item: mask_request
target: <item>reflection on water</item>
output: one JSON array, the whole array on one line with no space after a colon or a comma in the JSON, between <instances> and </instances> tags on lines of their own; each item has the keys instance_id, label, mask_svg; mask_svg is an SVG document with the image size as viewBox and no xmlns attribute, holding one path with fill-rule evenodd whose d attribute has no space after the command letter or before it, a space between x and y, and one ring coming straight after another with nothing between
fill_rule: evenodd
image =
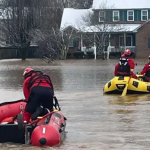
<instances>
[{"instance_id":1,"label":"reflection on water","mask_svg":"<svg viewBox=\"0 0 150 150\"><path fill-rule=\"evenodd\" d=\"M128 95L130 96L123 96L125 97L119 96L116 97L116 95L111 101L110 99L109 104L113 104L122 105L136 105L137 104L136 101L138 100L136 95L130 95L132 96Z\"/></svg>"},{"instance_id":2,"label":"reflection on water","mask_svg":"<svg viewBox=\"0 0 150 150\"><path fill-rule=\"evenodd\" d=\"M62 111L67 118L66 139L60 147L56 147L51 149L72 150L84 149L91 150L121 150L128 150L133 149L140 150L149 149L150 145L150 127L149 129L150 119L149 115L150 111L150 95L127 95L126 97L122 97L119 95L109 95L103 94L103 87L113 76L114 66L118 60L70 60L53 62L52 64L47 64L43 61L38 59L33 61L32 59L27 61L15 60L0 60L0 88L1 102L6 101L15 100L23 98L22 87L23 78L22 77L22 73L25 67L32 67L37 70L39 69L45 72L51 76L55 89L55 93L62 107ZM43 148L27 147L23 145L7 144L1 144L0 149L21 150L33 149L34 150L45 150L51 148ZM143 67L145 63L143 60L135 60L139 62L135 72L139 72Z\"/></svg>"},{"instance_id":3,"label":"reflection on water","mask_svg":"<svg viewBox=\"0 0 150 150\"><path fill-rule=\"evenodd\" d=\"M50 64L45 64L43 61L39 60L33 61L35 60L27 61L16 60L12 61L7 60L0 62L1 67L0 68L0 85L3 85L3 89L5 89L18 90L22 88L23 79L22 74L23 74L23 70L27 67L32 67L36 70L40 70L43 71L52 77L52 80L54 83L56 90L62 90L62 78L61 71L58 67L58 70L57 67L53 69L53 66L49 65Z\"/></svg>"}]
</instances>

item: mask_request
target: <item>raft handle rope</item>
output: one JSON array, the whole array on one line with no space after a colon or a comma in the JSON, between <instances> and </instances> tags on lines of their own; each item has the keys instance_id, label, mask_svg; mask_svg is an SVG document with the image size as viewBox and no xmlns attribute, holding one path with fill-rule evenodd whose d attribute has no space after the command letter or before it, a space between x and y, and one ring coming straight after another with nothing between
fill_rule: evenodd
<instances>
[{"instance_id":1,"label":"raft handle rope","mask_svg":"<svg viewBox=\"0 0 150 150\"><path fill-rule=\"evenodd\" d=\"M54 97L53 97L55 101L54 105L55 109L59 110L60 112L61 110L61 108L60 107L57 99L55 95Z\"/></svg>"}]
</instances>

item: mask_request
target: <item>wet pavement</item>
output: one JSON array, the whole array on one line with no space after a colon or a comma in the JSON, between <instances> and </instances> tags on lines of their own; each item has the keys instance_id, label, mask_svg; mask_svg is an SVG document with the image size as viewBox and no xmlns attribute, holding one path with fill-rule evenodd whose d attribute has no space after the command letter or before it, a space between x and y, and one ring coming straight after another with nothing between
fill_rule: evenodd
<instances>
[{"instance_id":1,"label":"wet pavement","mask_svg":"<svg viewBox=\"0 0 150 150\"><path fill-rule=\"evenodd\" d=\"M40 148L23 145L8 144L0 144L0 150L26 150L28 149L33 150L45 150L49 149L58 150L81 150L79 149L96 150L149 150L150 144L150 100L150 94L134 95L127 95L126 97L122 97L119 95L103 95L103 87L113 76L114 66L118 60L94 60L90 59L86 60L72 60L56 61L51 64L48 64L44 61L39 59L33 60L33 59L24 61L15 59L13 60L0 60L0 102L19 100L23 98L22 85L23 82L22 73L25 67L32 67L37 70L41 70L50 75L54 85L56 97L57 97L62 108L62 111L67 118L66 137L63 143L59 147L51 148L48 147L44 148ZM135 72L140 71L143 67L147 60L136 60L134 61L139 64L136 67Z\"/></svg>"}]
</instances>

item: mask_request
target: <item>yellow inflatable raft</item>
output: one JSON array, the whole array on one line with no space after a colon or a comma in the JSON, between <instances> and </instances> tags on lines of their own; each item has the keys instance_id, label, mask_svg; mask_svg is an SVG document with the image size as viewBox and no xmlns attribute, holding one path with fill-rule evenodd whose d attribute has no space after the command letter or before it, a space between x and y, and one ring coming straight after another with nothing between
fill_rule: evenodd
<instances>
[{"instance_id":1,"label":"yellow inflatable raft","mask_svg":"<svg viewBox=\"0 0 150 150\"><path fill-rule=\"evenodd\" d=\"M104 87L104 93L113 94L118 93L122 93L123 91L123 90L128 82L130 77L117 76L115 77L107 83L106 84ZM135 94L138 93L136 94L141 93L149 93L150 91L150 82L145 82L137 79L131 78L129 84L128 83L127 93Z\"/></svg>"}]
</instances>

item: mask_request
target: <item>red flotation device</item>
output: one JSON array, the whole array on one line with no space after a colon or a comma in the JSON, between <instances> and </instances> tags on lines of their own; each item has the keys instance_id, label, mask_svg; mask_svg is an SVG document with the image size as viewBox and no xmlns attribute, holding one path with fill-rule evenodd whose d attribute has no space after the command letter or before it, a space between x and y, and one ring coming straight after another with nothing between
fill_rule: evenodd
<instances>
[{"instance_id":1,"label":"red flotation device","mask_svg":"<svg viewBox=\"0 0 150 150\"><path fill-rule=\"evenodd\" d=\"M54 111L56 112L52 112L51 115L50 120L47 122L45 122L45 120L46 118L44 117L38 121L37 126L33 131L31 135L31 139L30 141L33 146L54 146L59 145L62 139L61 138L62 134L64 134L66 123L65 118L61 112L59 111Z\"/></svg>"},{"instance_id":2,"label":"red flotation device","mask_svg":"<svg viewBox=\"0 0 150 150\"><path fill-rule=\"evenodd\" d=\"M14 117L23 111L24 111L26 105L26 101L24 100L16 100L18 101L9 102L5 102L0 104L0 123L2 123L6 121L6 120L9 121L9 119L13 118Z\"/></svg>"},{"instance_id":3,"label":"red flotation device","mask_svg":"<svg viewBox=\"0 0 150 150\"><path fill-rule=\"evenodd\" d=\"M60 144L64 137L65 130L66 124L66 119L63 114L59 110L55 110L52 112L45 112L47 113L46 115L37 117L37 120L32 121L28 124L27 125L23 125L23 120L22 113L24 110L26 105L26 101L22 100L17 101L13 102L8 102L0 104L0 131L1 133L0 138L0 142L12 142L25 144L29 143L34 146L56 146ZM10 131L14 131L15 129L15 132L10 133ZM20 120L20 115L22 119L21 121ZM21 129L20 126L20 122L21 122ZM9 132L6 134L7 130ZM27 138L28 140L25 139Z\"/></svg>"}]
</instances>

